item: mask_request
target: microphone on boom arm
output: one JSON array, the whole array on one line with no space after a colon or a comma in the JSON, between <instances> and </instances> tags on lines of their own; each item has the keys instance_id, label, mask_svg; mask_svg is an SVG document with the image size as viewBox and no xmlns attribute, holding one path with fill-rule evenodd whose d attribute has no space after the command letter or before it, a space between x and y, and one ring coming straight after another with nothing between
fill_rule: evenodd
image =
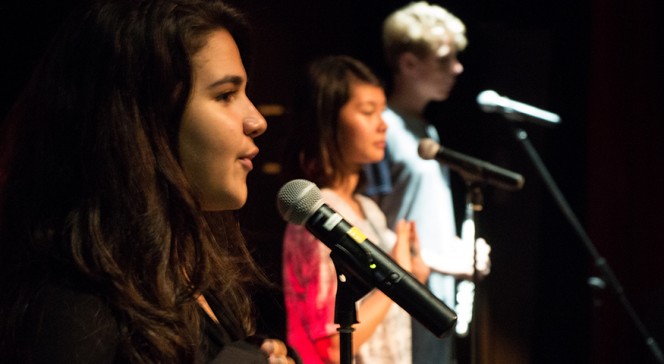
<instances>
[{"instance_id":1,"label":"microphone on boom arm","mask_svg":"<svg viewBox=\"0 0 664 364\"><path fill-rule=\"evenodd\" d=\"M421 158L428 160L434 159L447 165L461 174L463 178L485 183L506 190L512 191L521 189L525 181L522 175L494 165L490 163L455 151L438 144L433 139L425 138L420 141L418 152Z\"/></svg>"},{"instance_id":2,"label":"microphone on boom arm","mask_svg":"<svg viewBox=\"0 0 664 364\"><path fill-rule=\"evenodd\" d=\"M527 104L512 100L504 96L501 96L493 90L486 90L478 94L477 98L477 102L481 110L488 113L494 112L501 114L507 119L515 121L528 121L542 126L549 127L557 126L560 122L560 118L557 114L537 108Z\"/></svg>"}]
</instances>

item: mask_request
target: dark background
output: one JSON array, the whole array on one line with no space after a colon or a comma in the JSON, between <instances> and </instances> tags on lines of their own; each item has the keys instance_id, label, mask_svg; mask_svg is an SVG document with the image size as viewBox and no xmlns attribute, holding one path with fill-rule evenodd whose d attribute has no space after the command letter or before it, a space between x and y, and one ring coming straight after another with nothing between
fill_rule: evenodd
<instances>
[{"instance_id":1,"label":"dark background","mask_svg":"<svg viewBox=\"0 0 664 364\"><path fill-rule=\"evenodd\" d=\"M592 254L564 216L513 132L516 126L524 130L598 252L613 269L627 299L660 346L664 341L664 275L661 271L664 256L661 207L664 202L664 87L662 2L657 0L534 1L518 0L488 1L436 1L466 22L469 46L460 56L465 68L449 101L431 105L428 112L446 146L522 174L527 181L524 188L516 193L484 188L484 210L479 214L478 231L492 246L493 273L479 285L478 304L479 363L655 363L645 341L610 288L592 290L587 279L600 274ZM276 192L283 182L278 169L289 128L296 79L311 57L337 53L349 54L369 64L382 78L387 78L380 42L380 27L385 16L408 1L383 0L287 1L234 0L251 18L256 30L255 58L250 77L250 95L270 122L268 132L256 141L262 149L250 178L250 199L241 214L247 237L258 259L275 282L280 283L280 247L283 224L274 207ZM59 22L77 1L54 2L25 1L0 5L1 38L3 51L1 111L4 115ZM483 113L476 107L475 96L485 88L561 115L562 124L553 130L530 124L513 124L494 114ZM284 319L280 291L276 288L257 293L256 300L261 311L261 328L283 337ZM460 215L465 193L462 181L455 175L453 181L457 210ZM469 341L459 340L459 362L468 362Z\"/></svg>"}]
</instances>

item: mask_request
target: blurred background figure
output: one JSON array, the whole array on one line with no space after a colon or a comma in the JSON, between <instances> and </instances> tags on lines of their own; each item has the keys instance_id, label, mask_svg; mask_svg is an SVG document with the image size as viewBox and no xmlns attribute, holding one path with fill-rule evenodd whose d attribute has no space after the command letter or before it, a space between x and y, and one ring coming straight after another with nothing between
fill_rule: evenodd
<instances>
[{"instance_id":1,"label":"blurred background figure","mask_svg":"<svg viewBox=\"0 0 664 364\"><path fill-rule=\"evenodd\" d=\"M357 193L362 180L362 165L382 160L384 154L386 125L381 116L386 104L385 96L381 83L367 67L357 60L344 56L329 56L313 62L308 69L306 84L301 91L302 103L289 155L292 169L288 176L308 179L320 186L324 202L367 235L368 239L390 254L405 269L423 281L429 273L419 255L411 252L419 251L413 224L402 221L396 225L396 234L388 228L384 215L372 200ZM339 334L334 320L337 274L328 248L301 225L288 224L285 231L283 247L283 264L284 296L286 305L288 342L296 349L306 364L339 363ZM357 316L359 323L353 326L353 353L357 363L411 363L410 316L381 292L375 289L360 301Z\"/></svg>"},{"instance_id":2,"label":"blurred background figure","mask_svg":"<svg viewBox=\"0 0 664 364\"><path fill-rule=\"evenodd\" d=\"M383 26L383 45L387 64L391 72L392 80L387 109L383 115L388 126L386 156L381 164L367 167L369 171L377 171L366 193L377 196L377 201L387 217L388 227L403 219L415 221L418 227L424 261L432 270L426 284L430 290L450 307L455 307L456 278L472 279L475 267L481 277L489 273L489 247L483 238L477 241L477 264L474 268L475 254L473 246L457 237L455 216L448 168L435 160L423 160L418 154L418 145L425 137L440 142L436 128L425 118L424 110L431 101L443 101L448 98L458 76L464 71L456 55L466 47L465 25L459 19L442 7L424 2L416 2L399 9L387 17ZM452 342L454 334L440 340L418 322L413 320L413 364L453 363L455 356Z\"/></svg>"}]
</instances>

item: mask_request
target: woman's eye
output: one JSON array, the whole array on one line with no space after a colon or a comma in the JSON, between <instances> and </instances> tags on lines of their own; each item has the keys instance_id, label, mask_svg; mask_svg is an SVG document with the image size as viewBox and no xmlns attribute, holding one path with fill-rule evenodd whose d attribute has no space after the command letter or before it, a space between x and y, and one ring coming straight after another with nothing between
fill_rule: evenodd
<instances>
[{"instance_id":1,"label":"woman's eye","mask_svg":"<svg viewBox=\"0 0 664 364\"><path fill-rule=\"evenodd\" d=\"M231 90L220 93L217 97L216 95L216 100L219 101L221 101L226 103L232 101L237 93L237 90Z\"/></svg>"}]
</instances>

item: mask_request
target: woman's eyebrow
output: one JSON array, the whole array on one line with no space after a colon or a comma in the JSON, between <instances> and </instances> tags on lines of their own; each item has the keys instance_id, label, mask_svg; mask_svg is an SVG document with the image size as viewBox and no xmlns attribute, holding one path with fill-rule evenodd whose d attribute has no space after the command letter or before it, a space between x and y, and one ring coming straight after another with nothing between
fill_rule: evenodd
<instances>
[{"instance_id":1,"label":"woman's eyebrow","mask_svg":"<svg viewBox=\"0 0 664 364\"><path fill-rule=\"evenodd\" d=\"M244 83L244 78L240 76L232 75L228 75L210 84L210 85L206 88L211 89L223 84L230 83L236 85L240 85Z\"/></svg>"}]
</instances>

